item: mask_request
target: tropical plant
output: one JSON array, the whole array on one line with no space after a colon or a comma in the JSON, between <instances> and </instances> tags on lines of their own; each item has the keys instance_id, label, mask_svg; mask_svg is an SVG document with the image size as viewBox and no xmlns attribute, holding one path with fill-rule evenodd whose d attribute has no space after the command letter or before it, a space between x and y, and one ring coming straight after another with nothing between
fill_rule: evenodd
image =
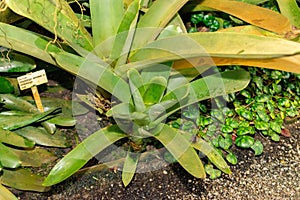
<instances>
[{"instance_id":1,"label":"tropical plant","mask_svg":"<svg viewBox=\"0 0 300 200\"><path fill-rule=\"evenodd\" d=\"M299 59L300 44L285 39L295 35L287 18L275 12L242 2L222 0L214 1L205 0L200 2L183 0L169 1L160 0L152 1L125 1L89 0L89 5L91 29L91 35L87 30L83 21L86 17L83 12L78 17L66 1L62 0L53 1L49 0L44 1L30 0L26 1L16 0L5 0L6 5L16 13L32 20L54 34L52 39L11 25L0 23L0 45L20 51L55 65L96 85L112 94L117 102L107 114L114 117L117 124L106 127L96 132L87 138L67 155L54 167L45 181L43 185L48 186L58 183L72 175L88 162L91 158L108 146L126 137L131 145L123 161L123 181L126 186L132 179L139 161L146 154L141 147L143 140L148 137L160 142L171 154L188 172L197 177L205 177L205 171L195 149L199 150L210 159L213 164L226 173L230 173L230 169L222 158L211 145L199 137L195 137L190 133L174 129L164 123L166 118L171 114L189 105L201 100L227 94L245 88L249 81L249 74L243 70L233 70L219 74L215 74L199 79L194 79L213 65L210 58L218 65L224 65L239 64L279 69L289 71L299 72L299 68L296 64ZM189 12L207 9L221 10L254 25L215 33L196 33L188 34L177 12L182 8L182 12ZM252 15L240 12L241 7L246 8ZM87 8L77 3L82 11ZM73 49L68 48L66 44Z\"/></svg>"},{"instance_id":2,"label":"tropical plant","mask_svg":"<svg viewBox=\"0 0 300 200\"><path fill-rule=\"evenodd\" d=\"M30 103L11 94L0 94L1 107L0 120L0 150L1 154L0 159L1 172L0 179L0 186L4 185L16 188L16 189L38 191L42 192L46 191L50 188L42 186L42 183L44 179L42 176L34 174L23 167L39 167L48 162L57 159L54 155L48 151L38 146L67 147L67 141L58 131L54 134L47 133L49 132L43 127L49 128L49 123L45 121L54 117L58 110L59 109L51 109L40 114L35 107ZM38 126L38 124L43 124L45 127Z\"/></svg>"},{"instance_id":3,"label":"tropical plant","mask_svg":"<svg viewBox=\"0 0 300 200\"><path fill-rule=\"evenodd\" d=\"M62 132L56 129L56 124L64 126L74 126L74 120L71 114L63 113L59 114L61 105L55 100L51 99L43 100L45 104L46 112L40 113L33 104L33 101L24 99L14 94L20 94L15 77L16 73L29 72L37 67L34 60L26 56L12 52L8 53L8 49L2 48L2 52L3 57L1 58L0 71L4 75L0 77L0 150L1 154L0 159L0 188L1 192L0 199L17 199L3 185L23 190L27 190L43 192L47 191L51 188L42 186L44 177L31 172L28 167L36 168L58 159L54 154L43 148L43 146L64 148L69 146L67 141ZM63 104L68 104L68 101Z\"/></svg>"}]
</instances>

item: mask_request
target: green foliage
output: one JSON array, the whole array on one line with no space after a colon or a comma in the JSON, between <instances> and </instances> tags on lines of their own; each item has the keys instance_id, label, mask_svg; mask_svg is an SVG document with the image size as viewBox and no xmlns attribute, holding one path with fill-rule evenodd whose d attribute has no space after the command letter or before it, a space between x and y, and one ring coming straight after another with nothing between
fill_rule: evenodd
<instances>
[{"instance_id":1,"label":"green foliage","mask_svg":"<svg viewBox=\"0 0 300 200\"><path fill-rule=\"evenodd\" d=\"M4 185L16 188L22 190L29 190L43 192L49 190L49 187L42 187L43 177L22 168L24 167L41 167L42 165L57 159L53 154L46 150L39 147L39 146L62 147L68 147L68 145L65 137L58 131L53 134L48 133L44 127L49 126L47 120L56 116L60 109L55 108L47 110L43 113L38 112L34 105L25 100L22 99L11 94L0 94L0 102L2 102L0 106L0 164L1 168L0 185ZM3 198L9 194L1 193Z\"/></svg>"},{"instance_id":2,"label":"green foliage","mask_svg":"<svg viewBox=\"0 0 300 200\"><path fill-rule=\"evenodd\" d=\"M16 72L28 72L36 67L35 62L29 57L9 51L6 48L2 53L3 57L1 60L0 72L5 72L5 77L0 77L0 83L1 87L0 96L0 159L1 172L0 179L0 186L1 193L0 198L9 199L16 199L13 195L6 191L3 185L13 187L22 190L29 190L43 192L47 191L51 188L42 186L44 177L23 169L26 167L39 167L57 159L54 154L40 147L41 146L64 148L70 146L61 132L57 130L55 124L66 126L73 126L74 122L70 123L71 115L66 116L62 121L59 106L47 107L45 113L40 113L33 104L21 98L9 93L19 94L19 90L15 76ZM68 124L64 123L68 120Z\"/></svg>"},{"instance_id":3,"label":"green foliage","mask_svg":"<svg viewBox=\"0 0 300 200\"><path fill-rule=\"evenodd\" d=\"M254 68L248 68L251 75L251 81L247 88L237 93L217 98L212 102L219 102L223 99L223 103L217 103L218 106L209 112L206 111L211 107L210 102L205 102L199 103L200 112L194 112L195 106L188 107L184 113L185 119L177 123L171 122L174 128L182 129L191 122L196 121L196 125L188 127L189 131L195 133L203 138L221 151L224 158L231 164L237 164L237 158L231 148L234 146L244 149L252 149L256 156L263 154L263 145L256 136L259 134L264 137L267 137L276 142L280 140L280 135L284 135L284 120L287 116L291 120L299 116L299 97L300 93L298 81L299 81L299 75L287 72L273 70ZM231 69L237 68L237 66L232 66Z\"/></svg>"},{"instance_id":4,"label":"green foliage","mask_svg":"<svg viewBox=\"0 0 300 200\"><path fill-rule=\"evenodd\" d=\"M230 173L230 169L221 155L212 145L224 149L229 155L227 159L232 163L237 163L229 150L233 140L230 134L236 129L240 130L235 142L243 147L252 147L259 152L258 145L249 134L253 134L255 129L248 123L256 118L249 108L236 101L234 110L242 121L239 125L233 120L221 128L225 133L211 140L212 146L209 139L219 127L214 121L225 123L230 110L223 108L213 110L201 109L210 112L214 120L202 118L185 113L186 118L192 119L203 128L203 134L199 135L191 131L192 123L186 124L184 130L178 130L164 123L172 115L185 107L204 100L233 93L243 89L249 84L249 75L245 70L235 69L221 73L217 73L198 79L194 79L213 65L213 61L218 65L230 65L237 62L247 65L266 67L266 63L280 63L273 68L300 72L299 67L282 66L282 61L294 64L299 60L297 56L300 51L300 47L298 43L287 40L281 36L292 31L291 25L283 15L245 3L225 0L201 1L194 9L205 8L220 10L267 31L259 30L257 34L250 34L246 32L237 33L233 31L221 32L188 34L177 12L185 5L195 4L195 1L180 0L172 1L158 0L142 6L140 0L126 1L90 1L91 34L89 33L67 2L63 0L54 1L48 0L42 2L35 0L22 1L18 0L8 0L6 5L15 12L39 24L54 34L54 38L48 38L12 25L0 23L0 44L33 56L55 65L94 84L110 93L117 98L117 102L106 115L115 118L116 124L99 130L87 138L56 164L43 184L49 186L63 181L81 168L94 156L109 146L122 139L129 147L128 152L145 153L146 138L163 145L174 158L190 173L196 177L203 178L206 172L213 178L220 176L221 172ZM122 177L124 185L128 185L140 159L128 153L123 164L124 171ZM194 24L202 23L213 31L218 30L225 22L209 13L203 16L193 16ZM204 166L195 149L203 153L219 170ZM242 5L256 16L245 16L239 11ZM72 50L60 44L60 40L65 41ZM259 113L263 120L267 120L263 111ZM278 37L266 36L262 32L270 35L278 33ZM278 132L278 126L274 124L272 130ZM287 103L283 100L282 109L286 109ZM191 59L197 59L196 65L191 64ZM231 6L219 7L225 3ZM275 140L277 133L272 133ZM213 57L206 60L208 55ZM204 131L206 125L208 132ZM221 89L219 83L223 85Z\"/></svg>"}]
</instances>

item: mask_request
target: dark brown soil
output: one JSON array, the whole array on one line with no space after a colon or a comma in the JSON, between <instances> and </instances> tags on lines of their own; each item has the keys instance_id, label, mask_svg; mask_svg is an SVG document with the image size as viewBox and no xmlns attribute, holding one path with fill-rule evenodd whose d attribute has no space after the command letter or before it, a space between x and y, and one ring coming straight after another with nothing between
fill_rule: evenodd
<instances>
[{"instance_id":1,"label":"dark brown soil","mask_svg":"<svg viewBox=\"0 0 300 200\"><path fill-rule=\"evenodd\" d=\"M296 199L300 199L300 147L299 123L288 126L293 136L289 138L284 138L277 143L264 140L265 149L263 155L255 157L251 151L236 149L235 152L238 156L239 162L236 166L232 166L233 175L222 175L222 177L216 180L211 180L207 178L203 180L194 178L177 164L170 165L160 170L146 173L136 174L132 183L126 188L122 185L121 178L121 172L115 172L112 170L105 170L87 174L74 176L62 183L53 187L51 191L47 193L37 193L16 191L15 194L21 199L35 199L39 200L46 199L126 199L130 200L135 199L144 199L148 198L153 199Z\"/></svg>"}]
</instances>

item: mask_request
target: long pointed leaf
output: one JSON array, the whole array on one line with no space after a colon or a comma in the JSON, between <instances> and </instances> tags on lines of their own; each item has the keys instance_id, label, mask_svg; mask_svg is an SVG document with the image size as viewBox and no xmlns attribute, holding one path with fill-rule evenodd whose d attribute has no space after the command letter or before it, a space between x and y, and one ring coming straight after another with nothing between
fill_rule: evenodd
<instances>
[{"instance_id":1,"label":"long pointed leaf","mask_svg":"<svg viewBox=\"0 0 300 200\"><path fill-rule=\"evenodd\" d=\"M250 80L250 76L248 72L244 70L240 69L238 70L234 70L228 71L218 74L208 76L191 82L188 96L184 99L182 103L177 105L178 106L171 109L164 117L165 118L178 110L183 107L206 99L212 98L239 91L245 88L249 84ZM171 99L175 99L174 94L183 90L186 86L181 86L168 93L163 97L162 101Z\"/></svg>"},{"instance_id":2,"label":"long pointed leaf","mask_svg":"<svg viewBox=\"0 0 300 200\"><path fill-rule=\"evenodd\" d=\"M75 75L77 75L95 84L109 92L115 96L115 97L124 102L129 102L130 97L131 98L129 86L124 80L112 72L107 66L103 66L95 62L92 62L81 57L76 55L64 52L65 53L53 54L53 55L59 66L65 70Z\"/></svg>"},{"instance_id":3,"label":"long pointed leaf","mask_svg":"<svg viewBox=\"0 0 300 200\"><path fill-rule=\"evenodd\" d=\"M204 168L200 159L196 152L191 146L191 142L190 142L183 136L178 132L174 129L166 125L165 124L159 134L154 135L154 137L160 141L173 156L181 165L184 169L188 171L189 173L198 178L205 178L206 174Z\"/></svg>"},{"instance_id":4,"label":"long pointed leaf","mask_svg":"<svg viewBox=\"0 0 300 200\"><path fill-rule=\"evenodd\" d=\"M115 125L113 125L100 130L94 133L87 138L70 152L61 160L56 164L42 185L48 186L53 185L62 181L68 178L82 167L94 156L103 150L110 145L127 136Z\"/></svg>"},{"instance_id":5,"label":"long pointed leaf","mask_svg":"<svg viewBox=\"0 0 300 200\"><path fill-rule=\"evenodd\" d=\"M212 64L213 63L217 66L240 65L248 66L253 67L253 66L279 70L296 73L300 73L299 62L300 64L300 55L293 55L291 56L286 56L278 58L260 59L235 58L227 58L215 57L209 58ZM203 60L202 58L192 58L188 61L184 60L175 61L173 66L180 74L184 74L185 76L193 78L196 74L204 72L207 68L206 62L202 63L197 62ZM199 63L199 64L195 69L195 64L192 63Z\"/></svg>"},{"instance_id":6,"label":"long pointed leaf","mask_svg":"<svg viewBox=\"0 0 300 200\"><path fill-rule=\"evenodd\" d=\"M280 34L284 34L290 32L292 27L288 19L282 15L271 10L257 6L242 2L227 0L213 0L215 1L208 0L204 0L200 2L202 6L210 7L237 17L251 24ZM243 8L243 12L241 12L241 8Z\"/></svg>"},{"instance_id":7,"label":"long pointed leaf","mask_svg":"<svg viewBox=\"0 0 300 200\"><path fill-rule=\"evenodd\" d=\"M56 64L52 57L50 56L49 52L59 52L62 50L50 43L47 39L42 37L37 34L31 32L24 29L20 28L0 22L0 45L5 47L10 48L23 53L28 54L34 57L38 58L54 65Z\"/></svg>"},{"instance_id":8,"label":"long pointed leaf","mask_svg":"<svg viewBox=\"0 0 300 200\"><path fill-rule=\"evenodd\" d=\"M175 16L169 23L162 31L157 39L160 39L174 35L178 35L183 33L187 33L187 31L184 23L179 14L176 14Z\"/></svg>"},{"instance_id":9,"label":"long pointed leaf","mask_svg":"<svg viewBox=\"0 0 300 200\"><path fill-rule=\"evenodd\" d=\"M113 43L113 41L105 45L101 45L104 41L116 35L124 13L124 7L123 0L113 0L115 1L107 0L90 0L91 16L92 23L93 41L97 53L101 52L99 55L103 54L105 57L109 56ZM98 48L100 44L101 48Z\"/></svg>"},{"instance_id":10,"label":"long pointed leaf","mask_svg":"<svg viewBox=\"0 0 300 200\"><path fill-rule=\"evenodd\" d=\"M57 158L54 154L48 151L43 148L36 147L32 149L18 149L9 147L10 151L14 152L20 159L22 163L22 166L29 167L27 166L34 167L41 167L43 163L44 164L50 164L48 163L53 162L58 159Z\"/></svg>"},{"instance_id":11,"label":"long pointed leaf","mask_svg":"<svg viewBox=\"0 0 300 200\"><path fill-rule=\"evenodd\" d=\"M52 109L42 113L29 115L21 116L10 116L10 119L8 120L2 121L0 122L0 126L2 129L9 130L14 130L26 126L44 118L45 117L59 110L60 109ZM7 116L6 118L8 118Z\"/></svg>"},{"instance_id":12,"label":"long pointed leaf","mask_svg":"<svg viewBox=\"0 0 300 200\"><path fill-rule=\"evenodd\" d=\"M21 190L44 192L49 191L49 187L42 186L42 183L44 179L43 177L32 173L27 169L24 169L20 168L22 169L12 170L8 170L4 169L3 172L2 176L0 176L0 183L7 186L15 188Z\"/></svg>"},{"instance_id":13,"label":"long pointed leaf","mask_svg":"<svg viewBox=\"0 0 300 200\"><path fill-rule=\"evenodd\" d=\"M37 128L32 126L27 126L20 129L13 131L15 132L23 137L35 142L37 144L45 146L54 147L65 147L63 148L70 146L67 141L65 137L56 133L54 135L50 134L44 129Z\"/></svg>"},{"instance_id":14,"label":"long pointed leaf","mask_svg":"<svg viewBox=\"0 0 300 200\"><path fill-rule=\"evenodd\" d=\"M136 155L136 154L128 152L124 163L122 174L122 180L125 187L130 183L134 176L139 159L139 154Z\"/></svg>"},{"instance_id":15,"label":"long pointed leaf","mask_svg":"<svg viewBox=\"0 0 300 200\"><path fill-rule=\"evenodd\" d=\"M7 147L1 143L0 144L0 162L3 167L12 168L16 168L20 166L21 165L21 161L18 156Z\"/></svg>"},{"instance_id":16,"label":"long pointed leaf","mask_svg":"<svg viewBox=\"0 0 300 200\"><path fill-rule=\"evenodd\" d=\"M300 43L289 41L284 39L254 35L242 33L231 33L233 32L225 33L221 32L209 33L202 33L195 33L191 34L174 36L167 38L161 39L151 43L138 51L129 58L131 62L120 67L118 74L122 74L130 68L142 69L147 67L151 67L155 63L159 63L174 60L183 61L185 60L190 61L191 58L200 58L191 62L195 68L199 66L199 70L204 71L200 69L202 68L206 69L214 64L213 63L209 56L216 57L246 59L252 60L263 63L266 62L262 59L289 56L300 53ZM295 70L300 70L298 66ZM193 74L198 73L194 70Z\"/></svg>"},{"instance_id":17,"label":"long pointed leaf","mask_svg":"<svg viewBox=\"0 0 300 200\"><path fill-rule=\"evenodd\" d=\"M248 72L242 69L238 69L240 70L235 70L227 71L222 73L209 76L193 81L190 85L190 93L188 99L189 104L197 102L202 100L219 96L239 91L243 89L247 86L250 81L250 76Z\"/></svg>"},{"instance_id":18,"label":"long pointed leaf","mask_svg":"<svg viewBox=\"0 0 300 200\"><path fill-rule=\"evenodd\" d=\"M0 199L9 200L18 200L18 198L12 193L1 184L0 185Z\"/></svg>"},{"instance_id":19,"label":"long pointed leaf","mask_svg":"<svg viewBox=\"0 0 300 200\"><path fill-rule=\"evenodd\" d=\"M110 58L110 60L114 61L117 60L116 67L120 65L124 64L127 62L128 54L129 54L132 43L137 21L139 14L140 4L140 0L136 0L131 3L124 16L121 23L117 33L111 53Z\"/></svg>"},{"instance_id":20,"label":"long pointed leaf","mask_svg":"<svg viewBox=\"0 0 300 200\"><path fill-rule=\"evenodd\" d=\"M70 44L74 43L86 49L91 51L93 48L91 37L90 35L81 23L69 5L65 0L45 0L41 2L34 0L29 0L25 1L21 0L5 0L6 3L11 10L18 14L28 18L34 21L48 30L57 36L68 42Z\"/></svg>"},{"instance_id":21,"label":"long pointed leaf","mask_svg":"<svg viewBox=\"0 0 300 200\"><path fill-rule=\"evenodd\" d=\"M20 147L27 148L31 148L35 146L35 142L29 140L11 131L5 130L4 130L0 128L0 142L1 142L15 146Z\"/></svg>"},{"instance_id":22,"label":"long pointed leaf","mask_svg":"<svg viewBox=\"0 0 300 200\"><path fill-rule=\"evenodd\" d=\"M279 58L263 59L257 60L259 59L251 59L243 58L245 59L239 58L224 58L214 57L212 58L216 64L216 65L220 66L229 65L241 65L253 67L253 66L279 70L296 73L300 74L300 69L299 65L300 61L300 55L294 55L292 56L287 56Z\"/></svg>"},{"instance_id":23,"label":"long pointed leaf","mask_svg":"<svg viewBox=\"0 0 300 200\"><path fill-rule=\"evenodd\" d=\"M0 98L3 102L4 103L3 107L7 109L21 111L31 113L37 113L38 111L38 109L30 103L27 101L23 99L17 97L11 94L0 94Z\"/></svg>"},{"instance_id":24,"label":"long pointed leaf","mask_svg":"<svg viewBox=\"0 0 300 200\"><path fill-rule=\"evenodd\" d=\"M198 138L196 142L191 145L196 149L200 151L205 155L206 155L211 162L219 169L223 171L224 173L231 174L231 172L230 168L227 164L226 162L220 154L208 143L200 138Z\"/></svg>"},{"instance_id":25,"label":"long pointed leaf","mask_svg":"<svg viewBox=\"0 0 300 200\"><path fill-rule=\"evenodd\" d=\"M219 169L223 171L223 172L227 174L231 174L231 172L230 168L227 164L226 162L217 150L207 142L204 140L200 138L197 138L195 142L192 143L192 147L198 150L202 153L207 156L210 161ZM190 139L194 136L193 135L189 133L185 133L184 136L187 140L192 140Z\"/></svg>"},{"instance_id":26,"label":"long pointed leaf","mask_svg":"<svg viewBox=\"0 0 300 200\"><path fill-rule=\"evenodd\" d=\"M299 28L300 28L300 10L299 8L296 0L277 0L281 14L287 17L293 25Z\"/></svg>"},{"instance_id":27,"label":"long pointed leaf","mask_svg":"<svg viewBox=\"0 0 300 200\"><path fill-rule=\"evenodd\" d=\"M290 41L283 39L271 37L267 37L242 33L225 32L198 32L200 33L185 34L166 38L155 41L140 49L130 57L131 65L133 68L134 62L139 61L152 59L154 61L160 59L160 62L164 61L166 56L168 56L172 59L183 59L191 57L204 56L229 57L234 58L271 58L300 53L300 44L295 42Z\"/></svg>"},{"instance_id":28,"label":"long pointed leaf","mask_svg":"<svg viewBox=\"0 0 300 200\"><path fill-rule=\"evenodd\" d=\"M135 49L143 46L154 40L159 34L162 30L170 21L175 15L178 11L188 0L156 0L153 4L149 9L146 14L142 16L138 23L138 27L133 45Z\"/></svg>"},{"instance_id":29,"label":"long pointed leaf","mask_svg":"<svg viewBox=\"0 0 300 200\"><path fill-rule=\"evenodd\" d=\"M139 73L136 69L130 69L127 74L127 75L129 79L129 83L131 91L131 92L135 106L136 111L139 112L143 112L146 108L143 100L142 95L144 92L144 87L142 78Z\"/></svg>"}]
</instances>

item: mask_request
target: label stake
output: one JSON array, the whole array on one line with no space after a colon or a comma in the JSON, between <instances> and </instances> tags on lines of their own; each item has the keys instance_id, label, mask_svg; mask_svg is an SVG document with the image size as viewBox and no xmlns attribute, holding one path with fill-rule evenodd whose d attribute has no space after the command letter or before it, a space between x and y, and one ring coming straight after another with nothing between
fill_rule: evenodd
<instances>
[{"instance_id":1,"label":"label stake","mask_svg":"<svg viewBox=\"0 0 300 200\"><path fill-rule=\"evenodd\" d=\"M44 68L43 70L38 71L21 76L17 78L19 86L20 86L20 90L24 90L30 88L32 92L34 100L38 109L40 112L44 112L44 110L40 97L37 87L37 86L48 82Z\"/></svg>"}]
</instances>

